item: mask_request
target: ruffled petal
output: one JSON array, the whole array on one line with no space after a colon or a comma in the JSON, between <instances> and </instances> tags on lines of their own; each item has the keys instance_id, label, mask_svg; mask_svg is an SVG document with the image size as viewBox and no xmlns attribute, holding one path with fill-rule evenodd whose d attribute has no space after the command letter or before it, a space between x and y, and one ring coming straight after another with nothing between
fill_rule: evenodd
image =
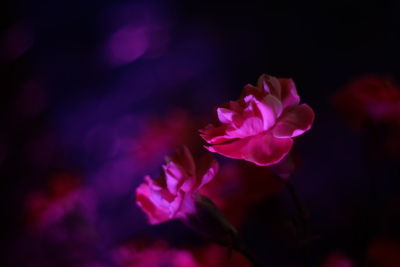
<instances>
[{"instance_id":1,"label":"ruffled petal","mask_svg":"<svg viewBox=\"0 0 400 267\"><path fill-rule=\"evenodd\" d=\"M197 178L198 180L196 185L196 189L199 190L201 187L210 182L213 177L215 177L216 173L218 172L219 168L218 162L214 160L212 156L208 153L202 157L197 163Z\"/></svg>"},{"instance_id":2,"label":"ruffled petal","mask_svg":"<svg viewBox=\"0 0 400 267\"><path fill-rule=\"evenodd\" d=\"M289 152L294 141L290 138L275 138L271 133L263 133L255 136L236 140L228 143L206 147L209 151L218 153L227 157L238 159L243 159L254 163L261 166L265 166L277 163Z\"/></svg>"},{"instance_id":3,"label":"ruffled petal","mask_svg":"<svg viewBox=\"0 0 400 267\"><path fill-rule=\"evenodd\" d=\"M200 129L199 131L200 135L207 143L212 144L218 144L226 142L233 139L233 137L227 135L226 132L228 126L226 125L222 125L218 127L214 127L213 125L209 124L204 129Z\"/></svg>"},{"instance_id":4,"label":"ruffled petal","mask_svg":"<svg viewBox=\"0 0 400 267\"><path fill-rule=\"evenodd\" d=\"M241 99L248 95L253 95L259 99L263 98L265 96L265 92L261 88L253 86L254 85L248 84L245 87L244 85L243 91L241 95Z\"/></svg>"},{"instance_id":5,"label":"ruffled petal","mask_svg":"<svg viewBox=\"0 0 400 267\"><path fill-rule=\"evenodd\" d=\"M284 108L299 104L300 100L300 98L298 94L297 93L296 87L294 82L292 79L280 78L278 79L281 85L281 97L280 99Z\"/></svg>"},{"instance_id":6,"label":"ruffled petal","mask_svg":"<svg viewBox=\"0 0 400 267\"><path fill-rule=\"evenodd\" d=\"M220 121L220 122L225 123L231 123L234 115L234 112L231 110L224 108L218 108L217 110L217 114Z\"/></svg>"},{"instance_id":7,"label":"ruffled petal","mask_svg":"<svg viewBox=\"0 0 400 267\"><path fill-rule=\"evenodd\" d=\"M168 189L172 194L176 194L186 179L187 175L183 172L180 166L171 161L164 165L163 164L163 168L165 176L166 184Z\"/></svg>"},{"instance_id":8,"label":"ruffled petal","mask_svg":"<svg viewBox=\"0 0 400 267\"><path fill-rule=\"evenodd\" d=\"M281 115L282 111L282 106L279 100L275 97L271 95L269 95L264 97L261 101L256 100L255 103L257 104L257 108L259 111L263 121L263 130L267 130L272 127L275 123L277 118Z\"/></svg>"},{"instance_id":9,"label":"ruffled petal","mask_svg":"<svg viewBox=\"0 0 400 267\"><path fill-rule=\"evenodd\" d=\"M285 110L281 117L272 130L273 135L278 138L283 138L294 137L302 134L306 131L310 129L312 124L314 120L314 113L312 109L306 104L296 105Z\"/></svg>"},{"instance_id":10,"label":"ruffled petal","mask_svg":"<svg viewBox=\"0 0 400 267\"><path fill-rule=\"evenodd\" d=\"M183 146L182 148L178 149L175 153L171 158L172 161L179 165L186 174L190 176L194 176L195 172L195 165L194 160L191 153L187 147Z\"/></svg>"},{"instance_id":11,"label":"ruffled petal","mask_svg":"<svg viewBox=\"0 0 400 267\"><path fill-rule=\"evenodd\" d=\"M278 163L290 150L294 141L290 138L275 138L271 133L267 133L258 135L250 139L243 151L243 156L245 160L252 162L260 166L266 166Z\"/></svg>"},{"instance_id":12,"label":"ruffled petal","mask_svg":"<svg viewBox=\"0 0 400 267\"><path fill-rule=\"evenodd\" d=\"M238 138L246 138L246 137L255 135L263 131L263 119L258 116L253 115L251 116L247 116L238 128L228 128L226 131L227 136L231 136L231 139Z\"/></svg>"},{"instance_id":13,"label":"ruffled petal","mask_svg":"<svg viewBox=\"0 0 400 267\"><path fill-rule=\"evenodd\" d=\"M176 194L180 190L187 192L191 191L196 182L196 178L195 177L196 173L195 164L192 156L190 152L186 146L182 147L184 148L178 150L169 160L168 158L167 164L163 166L166 182L168 189L172 194Z\"/></svg>"},{"instance_id":14,"label":"ruffled petal","mask_svg":"<svg viewBox=\"0 0 400 267\"><path fill-rule=\"evenodd\" d=\"M220 154L227 157L237 159L243 159L243 155L242 151L249 141L251 137L246 137L248 138L239 139L229 142L223 144L219 144L210 146L205 146L205 148L211 152L219 153Z\"/></svg>"},{"instance_id":15,"label":"ruffled petal","mask_svg":"<svg viewBox=\"0 0 400 267\"><path fill-rule=\"evenodd\" d=\"M279 99L281 99L281 85L278 79L272 76L266 75L267 74L263 74L259 77L258 82L258 88L259 88L266 93L270 94L274 96Z\"/></svg>"},{"instance_id":16,"label":"ruffled petal","mask_svg":"<svg viewBox=\"0 0 400 267\"><path fill-rule=\"evenodd\" d=\"M160 195L159 198L155 197L154 198L155 194L162 193L152 190L151 185L148 181L146 177L146 183L141 184L136 190L136 203L146 214L150 223L155 224L161 223L170 219L169 214L169 209L164 207L161 202L157 201L162 199Z\"/></svg>"}]
</instances>

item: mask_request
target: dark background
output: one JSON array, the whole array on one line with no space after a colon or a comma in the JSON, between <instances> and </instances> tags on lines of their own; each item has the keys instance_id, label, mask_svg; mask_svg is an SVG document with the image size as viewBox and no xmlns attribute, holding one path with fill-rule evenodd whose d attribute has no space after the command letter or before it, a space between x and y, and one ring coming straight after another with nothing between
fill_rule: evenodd
<instances>
[{"instance_id":1,"label":"dark background","mask_svg":"<svg viewBox=\"0 0 400 267\"><path fill-rule=\"evenodd\" d=\"M400 184L398 158L392 157L372 167L368 160L367 145L362 133L352 131L335 113L331 100L336 91L355 78L370 74L383 74L399 79L399 1L322 1L318 3L275 1L232 3L215 3L184 1L10 1L2 9L1 84L1 112L0 151L2 219L7 223L1 238L5 245L6 263L16 266L53 266L40 263L22 263L15 259L29 253L21 243L33 242L22 233L25 223L23 211L27 195L44 187L55 172L66 171L75 173L100 196L96 216L102 223L98 228L108 233L96 245L88 244L96 251L143 231L164 235L168 229L180 232L180 226L173 223L153 230L146 225L144 217L133 204L133 193L142 176L157 169L164 155L172 151L172 147L160 152L148 167L135 171L135 166L128 169L133 181L113 181L129 188L125 191L116 185L114 193L104 193L112 176L101 177L102 170L113 160L112 153L115 134L109 134L124 117L130 120L120 131L134 135L140 131L148 117L166 117L171 109L179 107L204 123L211 118L217 105L238 97L243 86L248 83L254 84L261 73L293 78L303 102L307 103L315 110L316 118L313 130L298 139L294 150L303 161L292 180L311 213L311 230L321 238L311 247L312 264L316 266L332 251L341 251L356 261L360 260L372 236L384 235L394 237L400 233L394 225L398 217ZM145 52L139 52L137 58L114 62L106 54L110 36L126 24L135 25L150 32ZM267 234L259 234L263 225L251 218L243 230L246 239L252 240L255 253L271 266L289 266L291 252L283 246L276 246ZM376 206L380 213L371 233L363 235L364 216L371 173L378 178ZM23 25L21 30L9 37L14 25ZM84 141L93 130L96 136L88 144ZM283 191L282 201L288 197Z\"/></svg>"}]
</instances>

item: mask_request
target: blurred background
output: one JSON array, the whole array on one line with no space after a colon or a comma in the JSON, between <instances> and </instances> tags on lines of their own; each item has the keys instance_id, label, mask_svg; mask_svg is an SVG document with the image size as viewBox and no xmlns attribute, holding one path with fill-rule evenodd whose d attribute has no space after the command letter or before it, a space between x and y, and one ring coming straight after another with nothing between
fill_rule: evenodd
<instances>
[{"instance_id":1,"label":"blurred background","mask_svg":"<svg viewBox=\"0 0 400 267\"><path fill-rule=\"evenodd\" d=\"M238 98L245 83L255 84L261 73L294 79L302 102L308 103L315 111L316 119L312 130L297 139L292 155L297 165L292 180L310 214L309 231L316 238L304 249L299 247L292 218L296 212L282 183L265 170L245 163L216 156L222 166L219 180L227 183L210 185L208 193L235 224L262 266L301 266L306 253L309 266L400 266L400 140L400 124L399 53L400 3L396 1L326 1L319 3L272 1L218 4L201 1L17 1L8 1L2 9L0 34L1 100L0 154L2 219L6 224L1 235L4 246L1 266L74 266L97 267L124 266L246 266L239 261L227 261L225 251L210 245L176 220L155 226L148 225L144 214L135 204L135 189L147 174L158 175L165 156L186 143L197 155L205 152L197 131L215 118L215 106ZM145 262L150 258L156 258L164 262ZM176 263L164 263L178 257Z\"/></svg>"}]
</instances>

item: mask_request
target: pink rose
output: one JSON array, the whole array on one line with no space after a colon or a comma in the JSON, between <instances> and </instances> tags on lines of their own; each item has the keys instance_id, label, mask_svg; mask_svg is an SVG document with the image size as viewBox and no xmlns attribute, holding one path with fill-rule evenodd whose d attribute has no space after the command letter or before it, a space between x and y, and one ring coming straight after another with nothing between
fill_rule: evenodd
<instances>
[{"instance_id":1,"label":"pink rose","mask_svg":"<svg viewBox=\"0 0 400 267\"><path fill-rule=\"evenodd\" d=\"M218 153L231 158L247 160L261 166L265 166L277 163L289 152L293 144L293 138L302 134L306 131L310 129L314 119L314 111L306 104L299 104L300 100L294 82L290 79L277 78L263 74L258 80L258 86L246 85L243 92L242 96L239 100L230 102L217 109L218 118L222 125L217 126L209 125L200 131L201 137L211 145L206 147L209 151Z\"/></svg>"},{"instance_id":2,"label":"pink rose","mask_svg":"<svg viewBox=\"0 0 400 267\"><path fill-rule=\"evenodd\" d=\"M163 167L164 173L162 177L158 179L152 179L148 176L145 177L145 182L138 187L136 191L136 204L146 213L151 224L158 224L173 219L185 219L188 214L194 214L196 211L196 202L202 197L198 194L198 190L210 181L215 175L218 170L218 163L210 158L205 158L197 163L197 168L189 150L185 146L180 150L176 154L169 158Z\"/></svg>"}]
</instances>

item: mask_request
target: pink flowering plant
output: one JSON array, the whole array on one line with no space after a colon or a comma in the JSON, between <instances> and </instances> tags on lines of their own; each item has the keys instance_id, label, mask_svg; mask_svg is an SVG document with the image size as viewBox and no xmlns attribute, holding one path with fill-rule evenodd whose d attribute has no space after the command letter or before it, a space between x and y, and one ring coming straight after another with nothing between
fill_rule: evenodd
<instances>
[{"instance_id":1,"label":"pink flowering plant","mask_svg":"<svg viewBox=\"0 0 400 267\"><path fill-rule=\"evenodd\" d=\"M299 213L298 218L301 222L297 231L301 236L300 243L310 239L306 229L306 219L307 213L301 203L293 187L287 180L294 168L287 168L292 165L288 154L293 146L294 138L304 133L310 129L314 120L314 111L306 104L300 104L300 99L294 83L291 79L277 78L263 74L258 80L257 86L246 85L240 98L217 108L218 117L220 124L216 126L210 124L200 131L201 137L208 143L207 150L234 159L240 159L253 163L257 166L267 166L276 165L270 170L276 175L285 180ZM144 182L136 189L136 203L146 214L150 224L158 224L174 219L179 219L192 229L215 242L240 252L256 265L256 261L247 248L239 238L236 230L212 201L213 195L208 193L206 198L200 192L213 192L202 188L214 179L218 171L218 163L209 156L195 162L188 148L184 147L167 159L166 164L162 166L163 172L160 178L152 179L147 175ZM227 186L231 183L227 179L223 181Z\"/></svg>"}]
</instances>

